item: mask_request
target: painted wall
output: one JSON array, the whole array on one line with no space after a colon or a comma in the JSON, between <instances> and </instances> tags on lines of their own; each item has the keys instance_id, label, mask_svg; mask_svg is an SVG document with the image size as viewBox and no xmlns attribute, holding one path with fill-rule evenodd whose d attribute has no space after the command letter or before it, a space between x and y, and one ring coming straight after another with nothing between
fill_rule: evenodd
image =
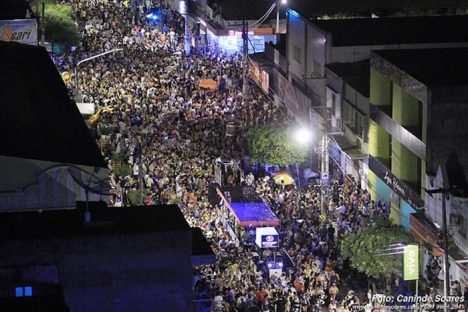
<instances>
[{"instance_id":1,"label":"painted wall","mask_svg":"<svg viewBox=\"0 0 468 312\"><path fill-rule=\"evenodd\" d=\"M393 138L392 139L391 166L392 172L397 178L403 182L408 182L413 185L419 183L419 167L418 159L415 155L399 142Z\"/></svg>"},{"instance_id":2,"label":"painted wall","mask_svg":"<svg viewBox=\"0 0 468 312\"><path fill-rule=\"evenodd\" d=\"M370 98L369 100L371 104L379 106L386 106L391 105L391 83L389 79L375 69L371 67L370 80Z\"/></svg>"},{"instance_id":3,"label":"painted wall","mask_svg":"<svg viewBox=\"0 0 468 312\"><path fill-rule=\"evenodd\" d=\"M400 199L400 224L407 230L409 230L409 220L410 214L411 214L417 211L408 203L402 199Z\"/></svg>"},{"instance_id":4,"label":"painted wall","mask_svg":"<svg viewBox=\"0 0 468 312\"><path fill-rule=\"evenodd\" d=\"M370 119L369 124L369 154L375 157L380 159L387 165L389 165L390 155L390 137L388 133L381 127L376 123Z\"/></svg>"}]
</instances>

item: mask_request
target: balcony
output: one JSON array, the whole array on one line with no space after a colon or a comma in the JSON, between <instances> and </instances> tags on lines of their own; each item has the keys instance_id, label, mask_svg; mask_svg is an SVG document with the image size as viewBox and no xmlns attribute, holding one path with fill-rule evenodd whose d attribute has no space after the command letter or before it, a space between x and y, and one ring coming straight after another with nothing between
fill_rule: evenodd
<instances>
[{"instance_id":1,"label":"balcony","mask_svg":"<svg viewBox=\"0 0 468 312\"><path fill-rule=\"evenodd\" d=\"M389 106L386 106L383 110L381 106L372 105L371 103L370 108L370 115L371 119L383 128L394 138L402 144L409 150L422 160L426 160L426 144L409 130L405 128L405 127L394 121L386 111Z\"/></svg>"}]
</instances>

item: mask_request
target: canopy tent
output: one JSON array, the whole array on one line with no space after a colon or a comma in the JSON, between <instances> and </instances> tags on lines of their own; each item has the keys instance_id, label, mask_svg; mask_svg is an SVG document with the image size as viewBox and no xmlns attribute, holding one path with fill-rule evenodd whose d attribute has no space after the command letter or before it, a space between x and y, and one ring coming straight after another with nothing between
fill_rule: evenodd
<instances>
[{"instance_id":1,"label":"canopy tent","mask_svg":"<svg viewBox=\"0 0 468 312\"><path fill-rule=\"evenodd\" d=\"M294 180L289 173L280 171L280 172L275 173L273 178L276 184L283 185L290 185L294 184Z\"/></svg>"},{"instance_id":2,"label":"canopy tent","mask_svg":"<svg viewBox=\"0 0 468 312\"><path fill-rule=\"evenodd\" d=\"M258 247L263 248L274 248L279 246L279 235L277 231L274 227L258 227L260 228L256 228L256 237L255 242Z\"/></svg>"},{"instance_id":3,"label":"canopy tent","mask_svg":"<svg viewBox=\"0 0 468 312\"><path fill-rule=\"evenodd\" d=\"M230 203L229 205L232 211L238 220L241 227L247 227L251 225L255 227L266 226L280 226L280 221L268 206L262 202L238 202L236 203Z\"/></svg>"}]
</instances>

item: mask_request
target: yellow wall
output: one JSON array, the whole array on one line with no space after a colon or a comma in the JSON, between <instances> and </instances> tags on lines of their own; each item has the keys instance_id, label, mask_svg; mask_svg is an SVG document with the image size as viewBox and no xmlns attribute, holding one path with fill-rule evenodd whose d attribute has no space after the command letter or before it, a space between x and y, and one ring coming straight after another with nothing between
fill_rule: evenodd
<instances>
[{"instance_id":1,"label":"yellow wall","mask_svg":"<svg viewBox=\"0 0 468 312\"><path fill-rule=\"evenodd\" d=\"M385 106L390 105L391 95L390 93L391 89L391 84L390 80L383 75L378 72L375 69L371 68L370 73L370 102L374 105L383 105Z\"/></svg>"},{"instance_id":2,"label":"yellow wall","mask_svg":"<svg viewBox=\"0 0 468 312\"><path fill-rule=\"evenodd\" d=\"M396 140L397 139L392 138L392 154L391 163L392 173L400 180L406 182L416 183L419 181L418 172L418 158L410 151L404 146Z\"/></svg>"},{"instance_id":3,"label":"yellow wall","mask_svg":"<svg viewBox=\"0 0 468 312\"><path fill-rule=\"evenodd\" d=\"M390 147L389 143L390 137L388 133L381 127L376 123L370 119L369 130L369 154L384 161L387 165L390 157Z\"/></svg>"}]
</instances>

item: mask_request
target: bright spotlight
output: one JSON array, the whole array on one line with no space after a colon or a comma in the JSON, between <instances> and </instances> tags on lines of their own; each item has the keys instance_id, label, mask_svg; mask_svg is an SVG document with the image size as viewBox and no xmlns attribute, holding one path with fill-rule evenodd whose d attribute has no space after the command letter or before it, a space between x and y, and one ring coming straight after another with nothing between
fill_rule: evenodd
<instances>
[{"instance_id":1,"label":"bright spotlight","mask_svg":"<svg viewBox=\"0 0 468 312\"><path fill-rule=\"evenodd\" d=\"M305 128L301 128L297 130L296 129L295 136L296 140L301 144L306 144L310 142L312 138L312 134L311 131Z\"/></svg>"},{"instance_id":2,"label":"bright spotlight","mask_svg":"<svg viewBox=\"0 0 468 312\"><path fill-rule=\"evenodd\" d=\"M148 14L145 16L149 19L153 18L153 14L151 13L149 14Z\"/></svg>"},{"instance_id":3,"label":"bright spotlight","mask_svg":"<svg viewBox=\"0 0 468 312\"><path fill-rule=\"evenodd\" d=\"M281 4L284 5L288 4L287 3L287 0L281 0Z\"/></svg>"}]
</instances>

